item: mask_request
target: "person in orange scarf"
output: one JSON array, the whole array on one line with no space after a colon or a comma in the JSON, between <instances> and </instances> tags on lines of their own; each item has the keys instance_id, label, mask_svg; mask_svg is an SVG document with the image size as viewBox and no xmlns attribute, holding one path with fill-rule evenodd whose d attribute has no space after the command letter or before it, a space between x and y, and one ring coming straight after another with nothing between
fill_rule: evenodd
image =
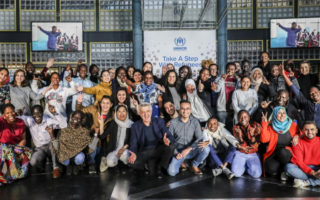
<instances>
[{"instance_id":1,"label":"person in orange scarf","mask_svg":"<svg viewBox=\"0 0 320 200\"><path fill-rule=\"evenodd\" d=\"M285 108L281 106L275 107L271 116L271 120L269 122L267 117L267 113L262 113L262 123L261 121L262 128L260 138L261 143L268 143L268 146L266 152L263 157L264 173L269 175L274 176L280 174L279 172L283 172L283 167L288 163L289 163L292 157L291 148L291 144L296 145L299 139L299 134L300 132L297 123L292 121L288 116ZM283 174L280 179L285 180L285 176Z\"/></svg>"}]
</instances>

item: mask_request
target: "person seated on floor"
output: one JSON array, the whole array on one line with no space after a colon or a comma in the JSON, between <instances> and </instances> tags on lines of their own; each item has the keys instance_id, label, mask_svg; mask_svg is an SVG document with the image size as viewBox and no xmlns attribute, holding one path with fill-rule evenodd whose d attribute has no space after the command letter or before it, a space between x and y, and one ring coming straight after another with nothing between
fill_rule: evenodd
<instances>
[{"instance_id":1,"label":"person seated on floor","mask_svg":"<svg viewBox=\"0 0 320 200\"><path fill-rule=\"evenodd\" d=\"M57 178L60 177L60 170L58 164L56 160L56 155L51 145L51 138L47 130L48 129L61 129L67 127L67 123L65 119L61 114L56 114L54 106L49 106L49 110L54 118L51 118L43 113L44 112L42 106L36 105L31 108L31 116L20 116L19 118L24 119L25 125L29 128L33 143L35 146L30 162L30 165L39 169L44 169L44 164L47 157L51 157L52 161L53 173L53 178Z\"/></svg>"},{"instance_id":2,"label":"person seated on floor","mask_svg":"<svg viewBox=\"0 0 320 200\"><path fill-rule=\"evenodd\" d=\"M5 104L2 108L2 112L3 114L0 118L0 181L0 186L3 184L7 184L11 183L15 180L25 178L28 172L28 166L30 161L32 150L25 146L26 142L26 135L25 133L26 127L22 119L16 118L15 107L11 104Z\"/></svg>"},{"instance_id":3,"label":"person seated on floor","mask_svg":"<svg viewBox=\"0 0 320 200\"><path fill-rule=\"evenodd\" d=\"M258 154L257 155L259 144L259 138L261 130L261 125L255 122L250 123L250 116L247 110L242 110L238 112L238 124L233 127L233 134L235 138L239 141L238 149L235 153L235 155L231 165L232 167L232 171L236 177L241 177L246 171L252 178L259 178L262 173L262 169L260 160Z\"/></svg>"},{"instance_id":4,"label":"person seated on floor","mask_svg":"<svg viewBox=\"0 0 320 200\"><path fill-rule=\"evenodd\" d=\"M178 117L179 115L178 111L175 108L174 102L170 99L166 100L165 99L163 106L164 110L163 114L164 112L164 119L166 123L166 126L169 127L170 125L170 120L171 120ZM180 105L179 106L180 108Z\"/></svg>"},{"instance_id":5,"label":"person seated on floor","mask_svg":"<svg viewBox=\"0 0 320 200\"><path fill-rule=\"evenodd\" d=\"M218 176L223 173L231 180L235 175L230 171L228 167L232 162L236 149L236 147L240 145L238 141L234 137L224 126L224 124L218 122L218 118L211 117L207 123L207 128L203 132L206 138L205 141L208 141L210 150L210 153L208 157L210 162L209 166L214 169L212 169L213 176Z\"/></svg>"},{"instance_id":6,"label":"person seated on floor","mask_svg":"<svg viewBox=\"0 0 320 200\"><path fill-rule=\"evenodd\" d=\"M299 138L299 134L300 132L297 124L289 118L284 107L278 106L273 109L271 116L271 120L268 120L268 114L265 112L262 116L262 121L261 123L262 127L261 131L260 140L263 143L268 143L267 149L263 157L263 163L265 175L266 174L270 176L275 176L281 173L281 180L286 180L286 177L284 173L282 173L286 164L289 163L292 157L291 149L291 145L297 145Z\"/></svg>"},{"instance_id":7,"label":"person seated on floor","mask_svg":"<svg viewBox=\"0 0 320 200\"><path fill-rule=\"evenodd\" d=\"M166 128L164 120L160 118L152 118L152 105L148 103L143 103L139 105L138 109L141 119L137 121L132 125L131 130L129 149L130 156L129 156L128 160L132 167L139 170L144 170L145 164L147 164L149 170L151 175L155 175L159 178L163 177L162 170L166 170L173 153L174 147L173 148L174 139L170 131Z\"/></svg>"},{"instance_id":8,"label":"person seated on floor","mask_svg":"<svg viewBox=\"0 0 320 200\"><path fill-rule=\"evenodd\" d=\"M173 177L179 173L179 169L181 165L185 168L182 164L185 160L191 160L192 166L192 171L196 174L200 175L204 173L197 167L206 159L210 151L208 145L209 143L202 140L204 139L199 120L191 116L192 110L191 103L183 99L180 104L180 116L170 121L169 131L174 135L175 141L174 145L175 147L174 155L168 169L168 174Z\"/></svg>"},{"instance_id":9,"label":"person seated on floor","mask_svg":"<svg viewBox=\"0 0 320 200\"><path fill-rule=\"evenodd\" d=\"M81 167L84 164L86 155L85 156L85 152L88 156L89 171L91 171L95 160L95 156L97 152L97 144L99 140L98 136L101 129L103 129L103 117L99 115L100 131L97 127L93 138L90 137L90 130L83 127L83 123L85 119L83 112L79 111L74 111L76 112L71 113L68 127L61 129L61 133L55 139L52 129L47 129L51 137L53 147L56 153L59 162L68 168L67 169L66 174L69 175L73 174L76 175L78 174Z\"/></svg>"},{"instance_id":10,"label":"person seated on floor","mask_svg":"<svg viewBox=\"0 0 320 200\"><path fill-rule=\"evenodd\" d=\"M303 132L303 138L299 140L298 144L292 147L293 153L292 151L293 156L291 160L292 163L288 163L286 166L286 174L294 178L294 187L320 186L320 138L320 137L317 137L318 130L314 121L306 121L304 124L302 132Z\"/></svg>"},{"instance_id":11,"label":"person seated on floor","mask_svg":"<svg viewBox=\"0 0 320 200\"><path fill-rule=\"evenodd\" d=\"M127 148L129 147L130 135L130 129L133 123L129 118L128 109L126 105L117 105L116 110L115 119L108 123L108 126L104 130L103 134L100 137L102 144L102 155L100 167L100 171L102 172L106 171L108 167L114 167L118 165L118 161L121 160L126 166L128 163L128 157L129 153Z\"/></svg>"}]
</instances>

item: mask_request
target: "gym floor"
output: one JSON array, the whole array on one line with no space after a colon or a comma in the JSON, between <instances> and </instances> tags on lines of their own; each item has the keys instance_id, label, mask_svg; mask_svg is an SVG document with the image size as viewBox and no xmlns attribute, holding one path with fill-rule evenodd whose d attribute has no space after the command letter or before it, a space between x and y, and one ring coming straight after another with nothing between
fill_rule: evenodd
<instances>
[{"instance_id":1,"label":"gym floor","mask_svg":"<svg viewBox=\"0 0 320 200\"><path fill-rule=\"evenodd\" d=\"M84 173L74 176L63 176L58 179L52 179L50 173L33 173L28 177L22 180L17 181L10 185L5 185L0 188L0 200L43 200L47 199L72 200L84 199L89 200L116 199L122 200L129 199L236 199L264 198L299 199L316 199L320 198L320 188L317 187L313 188L297 189L292 186L292 180L284 184L277 179L273 178L265 178L255 179L245 176L229 181L223 174L214 178L208 169L202 176L197 176L188 171L181 173L175 177L164 176L161 180L141 172L136 172L125 170L109 169L100 175L94 174L89 175Z\"/></svg>"}]
</instances>

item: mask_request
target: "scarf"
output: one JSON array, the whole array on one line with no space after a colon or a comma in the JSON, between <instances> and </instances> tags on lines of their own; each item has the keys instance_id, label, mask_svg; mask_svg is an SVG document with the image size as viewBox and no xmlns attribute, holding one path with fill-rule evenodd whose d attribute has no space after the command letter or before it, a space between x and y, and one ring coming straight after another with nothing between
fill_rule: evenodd
<instances>
[{"instance_id":1,"label":"scarf","mask_svg":"<svg viewBox=\"0 0 320 200\"><path fill-rule=\"evenodd\" d=\"M190 101L192 110L192 115L196 118L201 122L207 121L210 117L210 115L206 109L206 108L202 100L197 94L197 92L194 80L190 79L187 79L185 83L185 87L190 84L194 86L195 89L194 89L193 93L191 93L187 92L188 100Z\"/></svg>"},{"instance_id":2,"label":"scarf","mask_svg":"<svg viewBox=\"0 0 320 200\"><path fill-rule=\"evenodd\" d=\"M75 129L74 129L70 126L68 126L68 127L61 130L61 134L58 136L59 148L57 152L57 156L59 161L62 162L75 156L86 148L91 142L90 131L87 129L82 127Z\"/></svg>"},{"instance_id":3,"label":"scarf","mask_svg":"<svg viewBox=\"0 0 320 200\"><path fill-rule=\"evenodd\" d=\"M262 71L260 68L256 68L252 70L250 76L250 80L251 78L252 85L254 85L254 89L255 89L257 93L258 91L260 86L263 81L263 76L261 77L260 79L256 80L254 80L253 75L255 71L258 71L263 75L263 72Z\"/></svg>"},{"instance_id":4,"label":"scarf","mask_svg":"<svg viewBox=\"0 0 320 200\"><path fill-rule=\"evenodd\" d=\"M126 129L131 127L133 123L129 118L128 115L125 121L122 121L118 119L116 113L115 116L115 121L118 126L117 133L117 141L116 148L119 149L123 147L124 145L126 134Z\"/></svg>"},{"instance_id":5,"label":"scarf","mask_svg":"<svg viewBox=\"0 0 320 200\"><path fill-rule=\"evenodd\" d=\"M217 149L220 142L224 143L222 142L225 142L221 140L224 139L220 136L223 135L222 130L223 132L224 124L219 122L217 130L215 132L211 132L207 127L203 132L203 134L204 134L206 138L207 136L206 140L209 140L209 144L211 144L214 149ZM228 144L223 144L223 146L228 146Z\"/></svg>"},{"instance_id":6,"label":"scarf","mask_svg":"<svg viewBox=\"0 0 320 200\"><path fill-rule=\"evenodd\" d=\"M120 87L127 88L128 88L128 86L126 82L123 83L119 77L116 78L118 83L120 86Z\"/></svg>"},{"instance_id":7,"label":"scarf","mask_svg":"<svg viewBox=\"0 0 320 200\"><path fill-rule=\"evenodd\" d=\"M153 82L150 86L146 86L143 82L140 87L141 87L139 91L139 93L143 93L145 94L144 99L145 97L144 102L148 102L149 104L150 100L150 94L155 90L156 86L155 82L154 84Z\"/></svg>"},{"instance_id":8,"label":"scarf","mask_svg":"<svg viewBox=\"0 0 320 200\"><path fill-rule=\"evenodd\" d=\"M276 117L278 113L281 109L285 111L286 113L286 109L285 108L281 106L276 106L278 107L275 107L271 116L272 124L272 128L279 134L285 134L290 129L292 122L292 120L287 116L287 112L286 114L286 118L284 122L280 122Z\"/></svg>"}]
</instances>

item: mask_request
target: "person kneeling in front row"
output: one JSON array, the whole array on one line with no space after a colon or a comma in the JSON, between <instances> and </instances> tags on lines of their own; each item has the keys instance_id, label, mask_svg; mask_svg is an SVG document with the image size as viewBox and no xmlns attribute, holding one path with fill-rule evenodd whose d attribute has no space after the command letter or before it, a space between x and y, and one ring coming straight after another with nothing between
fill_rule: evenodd
<instances>
[{"instance_id":1,"label":"person kneeling in front row","mask_svg":"<svg viewBox=\"0 0 320 200\"><path fill-rule=\"evenodd\" d=\"M320 137L316 136L318 132L315 122L311 121L306 121L304 124L302 132L303 132L303 138L299 140L298 144L292 147L293 152L293 156L291 160L292 163L288 163L285 168L286 174L294 178L294 187L319 186L320 184Z\"/></svg>"},{"instance_id":2,"label":"person kneeling in front row","mask_svg":"<svg viewBox=\"0 0 320 200\"><path fill-rule=\"evenodd\" d=\"M172 144L174 143L174 139L170 131L166 128L164 120L160 118L152 118L152 108L151 104L147 103L143 103L138 106L139 116L140 114L141 119L133 124L131 128L129 151L130 156L129 156L128 160L131 165L134 169L139 169L143 170L146 163L147 164L151 175L155 175L159 178L163 177L162 171L167 169L170 160L174 149Z\"/></svg>"},{"instance_id":3,"label":"person kneeling in front row","mask_svg":"<svg viewBox=\"0 0 320 200\"><path fill-rule=\"evenodd\" d=\"M208 146L208 142L203 141L204 138L199 121L195 118L190 115L192 111L190 101L182 100L180 104L180 115L182 116L176 118L171 121L169 129L173 135L175 139L175 152L171 162L168 169L168 174L173 177L179 173L179 169L184 160L191 160L192 166L192 171L196 174L200 175L203 174L201 170L198 167L207 157L210 151Z\"/></svg>"}]
</instances>

